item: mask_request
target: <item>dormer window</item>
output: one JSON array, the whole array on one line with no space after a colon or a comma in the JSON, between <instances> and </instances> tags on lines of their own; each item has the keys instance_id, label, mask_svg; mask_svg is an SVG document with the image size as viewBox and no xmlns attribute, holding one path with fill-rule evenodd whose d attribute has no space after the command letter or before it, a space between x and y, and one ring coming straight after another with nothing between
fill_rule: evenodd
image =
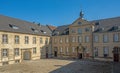
<instances>
[{"instance_id":1,"label":"dormer window","mask_svg":"<svg viewBox=\"0 0 120 73\"><path fill-rule=\"evenodd\" d=\"M120 30L120 26L113 26L114 30Z\"/></svg>"},{"instance_id":2,"label":"dormer window","mask_svg":"<svg viewBox=\"0 0 120 73\"><path fill-rule=\"evenodd\" d=\"M32 31L37 32L39 31L33 28L31 28Z\"/></svg>"},{"instance_id":3,"label":"dormer window","mask_svg":"<svg viewBox=\"0 0 120 73\"><path fill-rule=\"evenodd\" d=\"M97 22L95 24L96 26L100 24L101 23Z\"/></svg>"},{"instance_id":4,"label":"dormer window","mask_svg":"<svg viewBox=\"0 0 120 73\"><path fill-rule=\"evenodd\" d=\"M118 30L120 30L120 26L118 26Z\"/></svg>"},{"instance_id":5,"label":"dormer window","mask_svg":"<svg viewBox=\"0 0 120 73\"><path fill-rule=\"evenodd\" d=\"M11 24L9 24L9 28L10 27L14 29L18 29L20 28L15 25Z\"/></svg>"},{"instance_id":6,"label":"dormer window","mask_svg":"<svg viewBox=\"0 0 120 73\"><path fill-rule=\"evenodd\" d=\"M98 30L102 31L105 30L104 27L102 27Z\"/></svg>"},{"instance_id":7,"label":"dormer window","mask_svg":"<svg viewBox=\"0 0 120 73\"><path fill-rule=\"evenodd\" d=\"M45 34L48 33L42 30L39 30L43 33Z\"/></svg>"}]
</instances>

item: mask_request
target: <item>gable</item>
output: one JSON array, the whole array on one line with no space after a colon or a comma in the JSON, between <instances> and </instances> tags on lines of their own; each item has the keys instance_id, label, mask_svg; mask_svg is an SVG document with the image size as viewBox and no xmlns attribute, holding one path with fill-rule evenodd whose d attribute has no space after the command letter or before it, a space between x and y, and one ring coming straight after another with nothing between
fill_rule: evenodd
<instances>
[{"instance_id":1,"label":"gable","mask_svg":"<svg viewBox=\"0 0 120 73\"><path fill-rule=\"evenodd\" d=\"M76 26L85 25L92 24L86 20L82 19L83 18L79 18L71 24L70 27L72 26Z\"/></svg>"}]
</instances>

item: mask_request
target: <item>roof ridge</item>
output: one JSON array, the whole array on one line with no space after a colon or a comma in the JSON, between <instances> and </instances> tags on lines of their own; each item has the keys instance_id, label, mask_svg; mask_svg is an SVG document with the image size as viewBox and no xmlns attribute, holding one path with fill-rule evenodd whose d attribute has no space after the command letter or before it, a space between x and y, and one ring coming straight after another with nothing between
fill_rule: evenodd
<instances>
[{"instance_id":1,"label":"roof ridge","mask_svg":"<svg viewBox=\"0 0 120 73\"><path fill-rule=\"evenodd\" d=\"M89 22L95 21L99 21L112 19L120 18L120 16L115 17L107 18L105 18L96 20L92 20Z\"/></svg>"}]
</instances>

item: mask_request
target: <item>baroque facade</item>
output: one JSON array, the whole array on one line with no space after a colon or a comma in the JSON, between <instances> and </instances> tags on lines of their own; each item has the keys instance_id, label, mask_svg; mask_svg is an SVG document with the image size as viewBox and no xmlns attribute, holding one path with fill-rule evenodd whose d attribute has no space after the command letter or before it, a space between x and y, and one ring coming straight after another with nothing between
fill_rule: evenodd
<instances>
[{"instance_id":1,"label":"baroque facade","mask_svg":"<svg viewBox=\"0 0 120 73\"><path fill-rule=\"evenodd\" d=\"M53 32L52 41L52 48L53 56L56 57L69 57L82 59L83 58L90 58L104 60L108 60L119 61L120 59L120 45L119 47L120 41L120 17L104 19L91 21L86 21L88 20L83 19L83 15L81 11L80 16L80 17L71 24L67 25L60 26L56 28Z\"/></svg>"},{"instance_id":2,"label":"baroque facade","mask_svg":"<svg viewBox=\"0 0 120 73\"><path fill-rule=\"evenodd\" d=\"M71 24L67 25L59 26L56 28L52 26L47 25L47 26L39 24L37 24L18 19L0 15L0 48L0 66L8 64L18 63L23 61L24 60L33 60L45 58L58 57L76 58L80 59L85 58L91 58L96 59L107 60L120 61L120 45L119 47L120 41L120 17L111 18L98 20L90 21L83 19L83 14L81 11L80 16L80 17Z\"/></svg>"},{"instance_id":3,"label":"baroque facade","mask_svg":"<svg viewBox=\"0 0 120 73\"><path fill-rule=\"evenodd\" d=\"M47 26L45 26L38 24L37 25L29 22L13 18L12 18L5 16L0 15L0 54L1 52L0 57L0 66L8 64L18 63L23 61L24 60L32 60L44 58L50 57L50 55L51 49L50 51L51 45L48 43L52 42L50 40L51 36L50 38L52 32L51 31Z\"/></svg>"}]
</instances>

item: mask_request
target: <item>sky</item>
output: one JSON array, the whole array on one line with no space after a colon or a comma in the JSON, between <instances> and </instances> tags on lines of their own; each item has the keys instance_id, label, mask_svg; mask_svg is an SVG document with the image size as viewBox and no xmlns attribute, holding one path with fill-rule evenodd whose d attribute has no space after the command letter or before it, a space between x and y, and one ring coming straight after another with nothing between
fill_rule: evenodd
<instances>
[{"instance_id":1,"label":"sky","mask_svg":"<svg viewBox=\"0 0 120 73\"><path fill-rule=\"evenodd\" d=\"M84 19L89 20L87 21L102 19L116 17L120 16L120 0L0 0L0 14L3 15L20 19L27 21L32 22L40 23L45 25L47 24L56 26L67 25L73 23L79 16L81 9L84 13Z\"/></svg>"}]
</instances>

